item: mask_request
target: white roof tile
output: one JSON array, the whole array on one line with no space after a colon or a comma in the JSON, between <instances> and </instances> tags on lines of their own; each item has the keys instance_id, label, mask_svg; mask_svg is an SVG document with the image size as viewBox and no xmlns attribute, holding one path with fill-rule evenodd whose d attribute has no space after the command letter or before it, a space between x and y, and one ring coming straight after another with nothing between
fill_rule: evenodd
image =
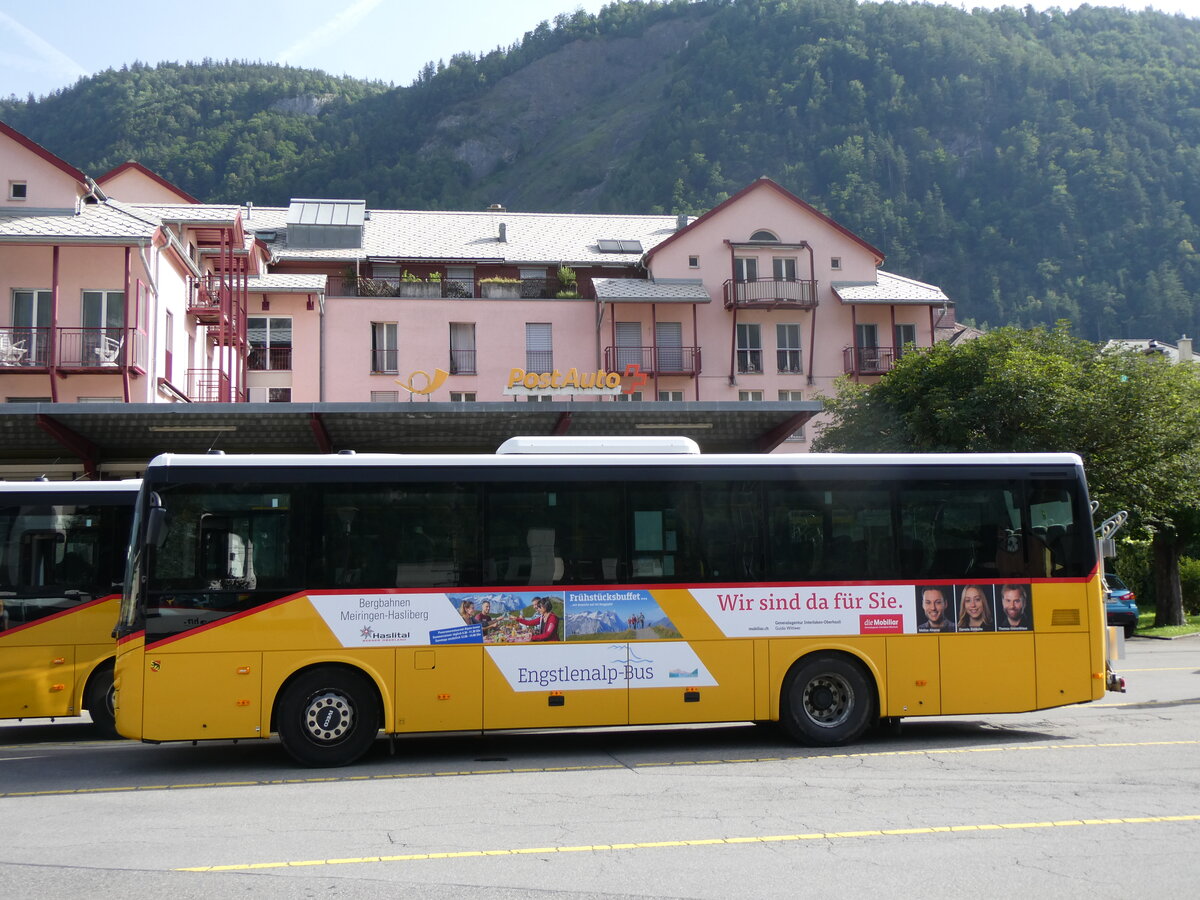
<instances>
[{"instance_id":1,"label":"white roof tile","mask_svg":"<svg viewBox=\"0 0 1200 900\"><path fill-rule=\"evenodd\" d=\"M936 286L878 270L876 282L831 282L831 288L843 304L908 304L925 305L948 302L948 297Z\"/></svg>"},{"instance_id":2,"label":"white roof tile","mask_svg":"<svg viewBox=\"0 0 1200 900\"><path fill-rule=\"evenodd\" d=\"M323 275L293 274L267 274L258 276L250 277L247 281L249 293L302 291L303 292L322 292L326 289L327 276Z\"/></svg>"},{"instance_id":3,"label":"white roof tile","mask_svg":"<svg viewBox=\"0 0 1200 900\"><path fill-rule=\"evenodd\" d=\"M36 240L75 242L113 242L126 243L152 237L158 227L158 223L130 211L115 203L84 204L76 215L0 216L0 241L17 242Z\"/></svg>"},{"instance_id":4,"label":"white roof tile","mask_svg":"<svg viewBox=\"0 0 1200 900\"><path fill-rule=\"evenodd\" d=\"M653 281L642 279L596 278L592 280L598 300L611 302L668 302L707 303L712 301L707 291L699 280L689 281Z\"/></svg>"},{"instance_id":5,"label":"white roof tile","mask_svg":"<svg viewBox=\"0 0 1200 900\"><path fill-rule=\"evenodd\" d=\"M669 238L677 229L675 216L658 216L528 213L504 211L452 212L369 210L366 216L362 249L323 249L290 248L286 242L287 209L255 207L246 227L255 231L277 231L278 238L269 245L280 260L321 259L386 259L455 261L480 260L517 263L573 264L629 266L641 257L636 254L599 251L598 241L605 239L639 241L646 250ZM499 240L501 223L505 226L505 241Z\"/></svg>"}]
</instances>

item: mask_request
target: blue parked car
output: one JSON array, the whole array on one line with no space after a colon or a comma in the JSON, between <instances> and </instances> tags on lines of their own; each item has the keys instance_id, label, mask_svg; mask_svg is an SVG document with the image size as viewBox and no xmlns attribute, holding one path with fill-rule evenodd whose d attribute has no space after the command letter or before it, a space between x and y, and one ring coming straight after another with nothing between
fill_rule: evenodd
<instances>
[{"instance_id":1,"label":"blue parked car","mask_svg":"<svg viewBox=\"0 0 1200 900\"><path fill-rule=\"evenodd\" d=\"M1122 626L1127 637L1132 636L1137 627L1139 613L1135 595L1118 576L1106 572L1104 576L1107 623L1111 626Z\"/></svg>"}]
</instances>

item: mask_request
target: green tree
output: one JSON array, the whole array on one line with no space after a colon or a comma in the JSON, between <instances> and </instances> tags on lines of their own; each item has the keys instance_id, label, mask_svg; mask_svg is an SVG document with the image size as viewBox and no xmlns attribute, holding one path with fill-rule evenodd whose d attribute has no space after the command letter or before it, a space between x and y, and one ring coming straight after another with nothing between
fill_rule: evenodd
<instances>
[{"instance_id":1,"label":"green tree","mask_svg":"<svg viewBox=\"0 0 1200 900\"><path fill-rule=\"evenodd\" d=\"M878 383L869 386L843 381L825 407L832 420L814 443L814 450L871 452L1070 451L1083 457L1092 495L1106 512L1128 509L1132 527L1150 533L1155 566L1156 625L1184 624L1178 565L1184 543L1200 527L1200 376L1191 365L1174 365L1160 356L1104 349L1071 335L1066 322L1051 328L1002 328L961 345L940 344L925 352L905 355Z\"/></svg>"}]
</instances>

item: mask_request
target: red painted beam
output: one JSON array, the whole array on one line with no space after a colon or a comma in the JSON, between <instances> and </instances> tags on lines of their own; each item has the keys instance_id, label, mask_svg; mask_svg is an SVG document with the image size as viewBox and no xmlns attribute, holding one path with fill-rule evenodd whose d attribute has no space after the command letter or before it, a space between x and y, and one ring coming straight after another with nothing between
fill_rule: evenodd
<instances>
[{"instance_id":1,"label":"red painted beam","mask_svg":"<svg viewBox=\"0 0 1200 900\"><path fill-rule=\"evenodd\" d=\"M323 453L332 453L332 441L322 420L319 413L312 413L310 416L310 424L319 450Z\"/></svg>"},{"instance_id":2,"label":"red painted beam","mask_svg":"<svg viewBox=\"0 0 1200 900\"><path fill-rule=\"evenodd\" d=\"M758 451L764 453L772 452L798 428L806 423L813 417L814 413L800 413L791 417L775 428L765 433L755 440L755 444Z\"/></svg>"},{"instance_id":3,"label":"red painted beam","mask_svg":"<svg viewBox=\"0 0 1200 900\"><path fill-rule=\"evenodd\" d=\"M44 431L62 445L68 452L77 457L83 462L85 473L90 477L94 476L96 472L98 449L95 444L45 414L39 414L36 418L37 425Z\"/></svg>"}]
</instances>

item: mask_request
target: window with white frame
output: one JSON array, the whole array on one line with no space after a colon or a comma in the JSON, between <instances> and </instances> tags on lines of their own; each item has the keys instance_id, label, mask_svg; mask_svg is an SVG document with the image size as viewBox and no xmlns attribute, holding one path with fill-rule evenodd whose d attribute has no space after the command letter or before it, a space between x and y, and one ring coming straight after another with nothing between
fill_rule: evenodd
<instances>
[{"instance_id":1,"label":"window with white frame","mask_svg":"<svg viewBox=\"0 0 1200 900\"><path fill-rule=\"evenodd\" d=\"M764 392L761 390L739 390L739 402L760 402L764 400Z\"/></svg>"},{"instance_id":2,"label":"window with white frame","mask_svg":"<svg viewBox=\"0 0 1200 900\"><path fill-rule=\"evenodd\" d=\"M756 280L758 276L757 269L757 259L753 257L738 257L734 259L734 277L737 282L752 282Z\"/></svg>"},{"instance_id":3,"label":"window with white frame","mask_svg":"<svg viewBox=\"0 0 1200 900\"><path fill-rule=\"evenodd\" d=\"M8 198L11 200L23 200L27 199L28 195L27 183L23 181L10 181L9 184Z\"/></svg>"},{"instance_id":4,"label":"window with white frame","mask_svg":"<svg viewBox=\"0 0 1200 900\"><path fill-rule=\"evenodd\" d=\"M82 361L85 365L99 361L115 362L124 343L125 305L125 291L84 290L82 294Z\"/></svg>"},{"instance_id":5,"label":"window with white frame","mask_svg":"<svg viewBox=\"0 0 1200 900\"><path fill-rule=\"evenodd\" d=\"M292 387L268 387L268 402L275 403L290 403L292 398Z\"/></svg>"},{"instance_id":6,"label":"window with white frame","mask_svg":"<svg viewBox=\"0 0 1200 900\"><path fill-rule=\"evenodd\" d=\"M371 371L375 373L397 374L398 368L397 322L372 322L372 348Z\"/></svg>"},{"instance_id":7,"label":"window with white frame","mask_svg":"<svg viewBox=\"0 0 1200 900\"><path fill-rule=\"evenodd\" d=\"M697 255L690 255L688 258L688 267L692 269L698 269L700 266L700 257Z\"/></svg>"},{"instance_id":8,"label":"window with white frame","mask_svg":"<svg viewBox=\"0 0 1200 900\"><path fill-rule=\"evenodd\" d=\"M780 324L776 324L777 352L777 364L779 372L785 374L802 374L801 336L801 328L799 324Z\"/></svg>"},{"instance_id":9,"label":"window with white frame","mask_svg":"<svg viewBox=\"0 0 1200 900\"><path fill-rule=\"evenodd\" d=\"M629 394L621 393L614 395L614 399L619 402L638 402L643 400L643 395L641 391L635 391Z\"/></svg>"},{"instance_id":10,"label":"window with white frame","mask_svg":"<svg viewBox=\"0 0 1200 900\"><path fill-rule=\"evenodd\" d=\"M292 317L247 317L247 336L251 349L249 360L249 369L257 371L290 371L292 367Z\"/></svg>"},{"instance_id":11,"label":"window with white frame","mask_svg":"<svg viewBox=\"0 0 1200 900\"><path fill-rule=\"evenodd\" d=\"M794 258L774 258L772 261L773 277L775 281L781 281L794 282L797 278L797 260Z\"/></svg>"},{"instance_id":12,"label":"window with white frame","mask_svg":"<svg viewBox=\"0 0 1200 900\"><path fill-rule=\"evenodd\" d=\"M738 374L755 374L763 372L762 358L761 325L753 323L743 323L737 325L737 348L736 353Z\"/></svg>"},{"instance_id":13,"label":"window with white frame","mask_svg":"<svg viewBox=\"0 0 1200 900\"><path fill-rule=\"evenodd\" d=\"M526 396L526 401L535 403L540 402L552 402L554 399L553 395L547 394L542 394L538 395L532 394Z\"/></svg>"},{"instance_id":14,"label":"window with white frame","mask_svg":"<svg viewBox=\"0 0 1200 900\"><path fill-rule=\"evenodd\" d=\"M49 355L52 294L51 290L13 290L12 295L12 328L0 330L0 334L7 334L9 346L20 349L22 363L45 366L49 363Z\"/></svg>"},{"instance_id":15,"label":"window with white frame","mask_svg":"<svg viewBox=\"0 0 1200 900\"><path fill-rule=\"evenodd\" d=\"M658 401L677 402L683 402L684 398L684 391L677 391L663 390L658 392Z\"/></svg>"},{"instance_id":16,"label":"window with white frame","mask_svg":"<svg viewBox=\"0 0 1200 900\"><path fill-rule=\"evenodd\" d=\"M526 323L526 363L525 367L527 372L550 372L553 367L553 354L552 325L548 323Z\"/></svg>"},{"instance_id":17,"label":"window with white frame","mask_svg":"<svg viewBox=\"0 0 1200 900\"><path fill-rule=\"evenodd\" d=\"M786 402L802 402L804 399L802 390L779 390L778 395L778 400ZM791 442L802 442L806 440L805 435L805 427L801 425L784 440Z\"/></svg>"},{"instance_id":18,"label":"window with white frame","mask_svg":"<svg viewBox=\"0 0 1200 900\"><path fill-rule=\"evenodd\" d=\"M842 268L841 261L841 257L832 257L830 260L830 268L834 270L839 270Z\"/></svg>"},{"instance_id":19,"label":"window with white frame","mask_svg":"<svg viewBox=\"0 0 1200 900\"><path fill-rule=\"evenodd\" d=\"M450 402L466 403L467 402L476 402L476 392L450 391Z\"/></svg>"},{"instance_id":20,"label":"window with white frame","mask_svg":"<svg viewBox=\"0 0 1200 900\"><path fill-rule=\"evenodd\" d=\"M476 374L476 323L465 323L451 322L450 327L450 374L455 375Z\"/></svg>"}]
</instances>

